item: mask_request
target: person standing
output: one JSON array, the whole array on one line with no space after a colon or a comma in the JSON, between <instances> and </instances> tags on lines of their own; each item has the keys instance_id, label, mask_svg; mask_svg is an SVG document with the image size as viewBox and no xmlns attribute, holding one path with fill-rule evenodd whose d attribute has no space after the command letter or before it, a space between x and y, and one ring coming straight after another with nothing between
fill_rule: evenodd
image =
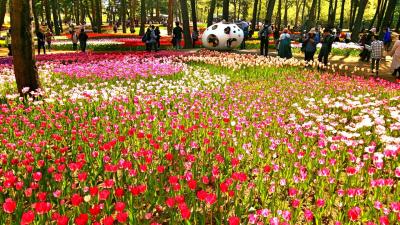
<instances>
[{"instance_id":1,"label":"person standing","mask_svg":"<svg viewBox=\"0 0 400 225\"><path fill-rule=\"evenodd\" d=\"M391 68L394 72L391 74L397 78L400 78L400 35L398 40L395 42L393 47L389 54L391 57L392 55L392 61Z\"/></svg>"},{"instance_id":2,"label":"person standing","mask_svg":"<svg viewBox=\"0 0 400 225\"><path fill-rule=\"evenodd\" d=\"M42 48L45 55L46 54L45 41L45 36L43 32L41 31L43 30L38 30L37 33L38 50L38 54L39 56Z\"/></svg>"},{"instance_id":3,"label":"person standing","mask_svg":"<svg viewBox=\"0 0 400 225\"><path fill-rule=\"evenodd\" d=\"M315 31L315 30L313 27L308 33L308 34L304 42L303 43L302 50L303 48L305 56L305 60L306 62L310 62L314 61L314 57L316 50Z\"/></svg>"},{"instance_id":4,"label":"person standing","mask_svg":"<svg viewBox=\"0 0 400 225\"><path fill-rule=\"evenodd\" d=\"M153 25L152 27L149 27L146 32L145 35L146 50L149 52L151 52L154 46L155 51L157 51L157 47L156 36L154 30L152 29Z\"/></svg>"},{"instance_id":5,"label":"person standing","mask_svg":"<svg viewBox=\"0 0 400 225\"><path fill-rule=\"evenodd\" d=\"M173 37L175 45L176 50L181 48L181 43L183 30L180 26L180 24L181 23L177 22L174 24L176 25L173 30Z\"/></svg>"},{"instance_id":6,"label":"person standing","mask_svg":"<svg viewBox=\"0 0 400 225\"><path fill-rule=\"evenodd\" d=\"M246 21L242 21L241 24L241 29L242 29L244 34L242 43L241 44L240 49L245 49L246 47L246 40L248 39L249 33L249 25Z\"/></svg>"},{"instance_id":7,"label":"person standing","mask_svg":"<svg viewBox=\"0 0 400 225\"><path fill-rule=\"evenodd\" d=\"M318 61L326 66L328 63L328 58L331 51L333 42L334 42L334 38L332 35L330 30L326 28L325 28L323 32L323 36L321 40L322 45L321 48L320 52L318 56Z\"/></svg>"},{"instance_id":8,"label":"person standing","mask_svg":"<svg viewBox=\"0 0 400 225\"><path fill-rule=\"evenodd\" d=\"M156 39L156 50L157 52L160 48L161 47L160 44L161 33L159 27L157 27L159 26L155 27L154 32ZM153 25L152 27L154 27Z\"/></svg>"},{"instance_id":9,"label":"person standing","mask_svg":"<svg viewBox=\"0 0 400 225\"><path fill-rule=\"evenodd\" d=\"M260 55L268 56L269 37L269 33L270 35L272 33L272 29L270 23L269 25L269 21L265 21L263 28L259 31L260 45Z\"/></svg>"},{"instance_id":10,"label":"person standing","mask_svg":"<svg viewBox=\"0 0 400 225\"><path fill-rule=\"evenodd\" d=\"M11 30L10 28L6 35L5 42L6 45L9 51L8 54L8 56L12 56L12 39L11 34Z\"/></svg>"},{"instance_id":11,"label":"person standing","mask_svg":"<svg viewBox=\"0 0 400 225\"><path fill-rule=\"evenodd\" d=\"M73 50L76 51L77 49L79 39L77 34L74 29L72 32L71 38L73 46Z\"/></svg>"},{"instance_id":12,"label":"person standing","mask_svg":"<svg viewBox=\"0 0 400 225\"><path fill-rule=\"evenodd\" d=\"M195 48L196 44L196 40L197 41L199 37L199 33L197 29L193 29L192 34L192 48Z\"/></svg>"},{"instance_id":13,"label":"person standing","mask_svg":"<svg viewBox=\"0 0 400 225\"><path fill-rule=\"evenodd\" d=\"M279 41L280 33L279 28L275 25L273 34L275 45L275 49L278 50L279 48Z\"/></svg>"},{"instance_id":14,"label":"person standing","mask_svg":"<svg viewBox=\"0 0 400 225\"><path fill-rule=\"evenodd\" d=\"M374 74L375 72L375 78L378 77L379 67L380 61L383 57L384 45L382 41L378 40L377 34L372 36L371 49L371 69Z\"/></svg>"},{"instance_id":15,"label":"person standing","mask_svg":"<svg viewBox=\"0 0 400 225\"><path fill-rule=\"evenodd\" d=\"M53 38L54 40L54 36L53 33L49 30L51 29L47 29L47 31L45 35L47 44L48 44L48 50L51 51L51 45Z\"/></svg>"},{"instance_id":16,"label":"person standing","mask_svg":"<svg viewBox=\"0 0 400 225\"><path fill-rule=\"evenodd\" d=\"M84 52L86 51L88 36L85 31L84 29L81 29L80 33L78 37L80 45L81 51Z\"/></svg>"},{"instance_id":17,"label":"person standing","mask_svg":"<svg viewBox=\"0 0 400 225\"><path fill-rule=\"evenodd\" d=\"M386 51L389 51L389 48L391 44L392 40L390 27L387 27L386 32L385 32L383 41L384 45Z\"/></svg>"},{"instance_id":18,"label":"person standing","mask_svg":"<svg viewBox=\"0 0 400 225\"><path fill-rule=\"evenodd\" d=\"M284 28L283 31L284 32L280 35L279 42L279 48L278 53L279 57L283 58L288 59L292 58L291 45L291 40L288 28Z\"/></svg>"}]
</instances>

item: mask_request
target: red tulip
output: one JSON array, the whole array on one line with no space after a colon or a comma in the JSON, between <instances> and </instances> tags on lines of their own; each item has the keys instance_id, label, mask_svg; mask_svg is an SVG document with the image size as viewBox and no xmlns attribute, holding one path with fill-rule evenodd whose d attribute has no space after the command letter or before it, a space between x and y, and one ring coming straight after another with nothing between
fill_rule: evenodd
<instances>
[{"instance_id":1,"label":"red tulip","mask_svg":"<svg viewBox=\"0 0 400 225\"><path fill-rule=\"evenodd\" d=\"M21 221L21 225L27 225L33 222L35 217L35 215L33 211L27 211L29 212L24 212L22 215Z\"/></svg>"},{"instance_id":2,"label":"red tulip","mask_svg":"<svg viewBox=\"0 0 400 225\"><path fill-rule=\"evenodd\" d=\"M10 214L14 212L16 208L16 204L17 205L15 201L10 198L7 198L3 204L3 209L5 213L9 213Z\"/></svg>"},{"instance_id":3,"label":"red tulip","mask_svg":"<svg viewBox=\"0 0 400 225\"><path fill-rule=\"evenodd\" d=\"M352 221L356 221L360 218L361 210L359 207L355 207L351 208L348 212L348 216L351 222Z\"/></svg>"},{"instance_id":4,"label":"red tulip","mask_svg":"<svg viewBox=\"0 0 400 225\"><path fill-rule=\"evenodd\" d=\"M78 225L86 225L88 221L89 217L88 218L88 214L80 214L79 216L75 218L75 224Z\"/></svg>"}]
</instances>

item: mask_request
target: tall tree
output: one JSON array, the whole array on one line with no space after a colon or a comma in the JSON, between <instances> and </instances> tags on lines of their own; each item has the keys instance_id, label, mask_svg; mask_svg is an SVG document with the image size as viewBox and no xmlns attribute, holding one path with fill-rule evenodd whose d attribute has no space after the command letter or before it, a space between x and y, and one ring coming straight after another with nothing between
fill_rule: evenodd
<instances>
[{"instance_id":1,"label":"tall tree","mask_svg":"<svg viewBox=\"0 0 400 225\"><path fill-rule=\"evenodd\" d=\"M315 22L316 14L316 8L317 0L313 0L312 3L308 16L308 17L305 23L305 29L308 30L311 28L316 26L316 20Z\"/></svg>"},{"instance_id":2,"label":"tall tree","mask_svg":"<svg viewBox=\"0 0 400 225\"><path fill-rule=\"evenodd\" d=\"M339 25L340 29L343 29L344 23L344 14L345 4L345 0L342 0L341 3L341 7L340 20Z\"/></svg>"},{"instance_id":3,"label":"tall tree","mask_svg":"<svg viewBox=\"0 0 400 225\"><path fill-rule=\"evenodd\" d=\"M122 23L123 33L126 33L127 29L126 28L126 21L127 7L126 0L121 0L121 14L120 16L122 21L121 21Z\"/></svg>"},{"instance_id":4,"label":"tall tree","mask_svg":"<svg viewBox=\"0 0 400 225\"><path fill-rule=\"evenodd\" d=\"M382 5L382 0L378 0L378 1L375 13L373 18L370 23L369 29L373 29L372 28L374 25L380 11L380 9Z\"/></svg>"},{"instance_id":5,"label":"tall tree","mask_svg":"<svg viewBox=\"0 0 400 225\"><path fill-rule=\"evenodd\" d=\"M207 20L207 25L208 27L212 25L213 24L214 14L215 13L216 3L217 3L216 0L211 0L210 5L210 7Z\"/></svg>"},{"instance_id":6,"label":"tall tree","mask_svg":"<svg viewBox=\"0 0 400 225\"><path fill-rule=\"evenodd\" d=\"M49 2L49 0L43 0L43 4L45 9L45 14L47 26L52 30L54 29L50 26L51 24L51 8Z\"/></svg>"},{"instance_id":7,"label":"tall tree","mask_svg":"<svg viewBox=\"0 0 400 225\"><path fill-rule=\"evenodd\" d=\"M38 13L37 6L36 2L37 4L38 0L32 0L32 8L34 20L35 27L35 31L36 31L40 29L39 22ZM0 25L0 31L1 29L1 23Z\"/></svg>"},{"instance_id":8,"label":"tall tree","mask_svg":"<svg viewBox=\"0 0 400 225\"><path fill-rule=\"evenodd\" d=\"M172 34L173 26L173 22L174 12L173 8L174 4L174 0L168 0L168 14L167 29L168 35L171 35Z\"/></svg>"},{"instance_id":9,"label":"tall tree","mask_svg":"<svg viewBox=\"0 0 400 225\"><path fill-rule=\"evenodd\" d=\"M290 6L291 2L289 0L285 0L284 16L283 19L284 26L287 27L288 25L288 10Z\"/></svg>"},{"instance_id":10,"label":"tall tree","mask_svg":"<svg viewBox=\"0 0 400 225\"><path fill-rule=\"evenodd\" d=\"M349 21L349 29L352 30L352 28L353 28L356 15L357 9L358 9L359 1L361 0L351 0L350 16Z\"/></svg>"},{"instance_id":11,"label":"tall tree","mask_svg":"<svg viewBox=\"0 0 400 225\"><path fill-rule=\"evenodd\" d=\"M278 29L282 28L281 27L282 17L281 13L282 11L282 0L278 0L278 7L277 11L276 20L275 19Z\"/></svg>"},{"instance_id":12,"label":"tall tree","mask_svg":"<svg viewBox=\"0 0 400 225\"><path fill-rule=\"evenodd\" d=\"M141 7L141 15L140 28L139 35L144 35L145 31L146 16L146 0L142 0L140 1Z\"/></svg>"},{"instance_id":13,"label":"tall tree","mask_svg":"<svg viewBox=\"0 0 400 225\"><path fill-rule=\"evenodd\" d=\"M362 28L362 23L365 10L366 6L368 2L368 0L360 0L359 5L358 11L357 13L357 17L355 18L353 27L352 32L352 38L351 38L353 42L354 42L358 41L359 37L359 34Z\"/></svg>"},{"instance_id":14,"label":"tall tree","mask_svg":"<svg viewBox=\"0 0 400 225\"><path fill-rule=\"evenodd\" d=\"M258 2L258 0L254 0L253 13L252 21L251 26L251 28L254 32L256 25L257 21L258 23L257 18Z\"/></svg>"},{"instance_id":15,"label":"tall tree","mask_svg":"<svg viewBox=\"0 0 400 225\"><path fill-rule=\"evenodd\" d=\"M229 0L223 0L223 13L222 17L225 21L229 21Z\"/></svg>"},{"instance_id":16,"label":"tall tree","mask_svg":"<svg viewBox=\"0 0 400 225\"><path fill-rule=\"evenodd\" d=\"M388 5L388 0L384 0L379 12L377 19L377 26L379 29L381 24L385 13Z\"/></svg>"},{"instance_id":17,"label":"tall tree","mask_svg":"<svg viewBox=\"0 0 400 225\"><path fill-rule=\"evenodd\" d=\"M55 30L55 34L58 35L60 35L61 32L60 31L58 15L58 4L57 0L51 0L52 2L52 8L53 18L53 22Z\"/></svg>"},{"instance_id":18,"label":"tall tree","mask_svg":"<svg viewBox=\"0 0 400 225\"><path fill-rule=\"evenodd\" d=\"M317 23L321 22L320 21L321 9L321 0L318 0L317 5L318 5L317 8L317 12L316 10L317 15L316 20L317 18ZM331 1L333 0L329 0Z\"/></svg>"},{"instance_id":19,"label":"tall tree","mask_svg":"<svg viewBox=\"0 0 400 225\"><path fill-rule=\"evenodd\" d=\"M275 6L275 0L269 0L268 2L266 16L265 20L270 21L268 22L272 22L272 17Z\"/></svg>"},{"instance_id":20,"label":"tall tree","mask_svg":"<svg viewBox=\"0 0 400 225\"><path fill-rule=\"evenodd\" d=\"M181 5L182 19L183 26L184 42L184 48L190 48L192 47L192 43L190 31L189 16L187 2L187 0L180 0Z\"/></svg>"},{"instance_id":21,"label":"tall tree","mask_svg":"<svg viewBox=\"0 0 400 225\"><path fill-rule=\"evenodd\" d=\"M332 8L330 5L329 10L330 8L328 15L328 27L333 27L335 23L336 18L336 14L337 8L338 0L334 0L334 2L333 4L333 0L329 1L332 2Z\"/></svg>"},{"instance_id":22,"label":"tall tree","mask_svg":"<svg viewBox=\"0 0 400 225\"><path fill-rule=\"evenodd\" d=\"M98 33L101 33L102 21L102 1L100 0L95 0L96 12L96 24Z\"/></svg>"},{"instance_id":23,"label":"tall tree","mask_svg":"<svg viewBox=\"0 0 400 225\"><path fill-rule=\"evenodd\" d=\"M2 27L3 26L5 17L6 11L7 0L0 0L0 31Z\"/></svg>"},{"instance_id":24,"label":"tall tree","mask_svg":"<svg viewBox=\"0 0 400 225\"><path fill-rule=\"evenodd\" d=\"M197 30L197 20L196 5L196 0L190 0L191 6L191 13L193 26L193 30Z\"/></svg>"},{"instance_id":25,"label":"tall tree","mask_svg":"<svg viewBox=\"0 0 400 225\"><path fill-rule=\"evenodd\" d=\"M300 10L300 9L302 5L302 0L296 0L295 3L295 21L294 26L297 27L298 25Z\"/></svg>"},{"instance_id":26,"label":"tall tree","mask_svg":"<svg viewBox=\"0 0 400 225\"><path fill-rule=\"evenodd\" d=\"M131 10L130 8L131 12L131 15L130 16L133 23L136 19L136 17L137 3L138 5L137 0L131 0Z\"/></svg>"},{"instance_id":27,"label":"tall tree","mask_svg":"<svg viewBox=\"0 0 400 225\"><path fill-rule=\"evenodd\" d=\"M13 55L14 70L17 86L18 91L21 95L25 95L24 94L22 89L28 87L30 91L34 91L41 87L39 81L37 68L35 64L34 48L32 36L32 27L31 23L32 13L32 0L12 0L11 4L12 47Z\"/></svg>"},{"instance_id":28,"label":"tall tree","mask_svg":"<svg viewBox=\"0 0 400 225\"><path fill-rule=\"evenodd\" d=\"M390 27L391 22L394 18L393 19L393 14L396 7L397 0L389 0L388 6L383 20L380 26L379 33L380 38L383 38L384 32L387 27Z\"/></svg>"}]
</instances>

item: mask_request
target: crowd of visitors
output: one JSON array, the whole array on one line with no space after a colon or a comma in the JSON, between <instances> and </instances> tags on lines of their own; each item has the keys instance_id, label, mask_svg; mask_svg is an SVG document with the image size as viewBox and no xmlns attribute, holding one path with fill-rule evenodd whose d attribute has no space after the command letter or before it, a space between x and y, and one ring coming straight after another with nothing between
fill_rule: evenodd
<instances>
[{"instance_id":1,"label":"crowd of visitors","mask_svg":"<svg viewBox=\"0 0 400 225\"><path fill-rule=\"evenodd\" d=\"M300 41L301 45L301 50L304 54L304 60L310 64L314 62L314 58L318 48L319 48L317 60L325 66L329 64L329 59L332 49L333 43L341 41L346 43L350 43L352 36L351 32L344 32L335 28L324 28L318 27L307 30L295 35L292 28L288 27L281 29L277 26L272 25L268 20L263 23L257 24L255 29L259 29L258 36L260 43L259 54L268 57L270 40L272 41L279 57L289 59L293 57L291 44L294 39ZM375 28L368 30L362 30L360 35L358 44L361 46L360 61L366 62L370 62L370 67L376 78L379 73L380 65L385 56L393 56L391 67L394 76L400 79L400 40L392 43L393 36L390 28L387 27L380 39ZM160 47L161 32L158 26L150 25L142 38L148 52L159 51ZM50 25L45 29L41 29L36 32L38 54L46 54L46 50L51 51L52 43L55 38ZM79 43L81 52L85 52L87 47L88 36L85 30L85 24L79 27L81 31L77 32L72 22L69 26L69 33L71 34L72 48L76 52ZM251 29L251 23L244 21L239 21L235 23L242 29L244 37L240 45L240 49L245 49L247 40L253 37L255 31ZM172 31L172 45L177 50L182 48L183 30L178 21ZM201 36L200 31L196 28L191 31L192 47L196 48L196 42ZM12 45L11 28L5 38L5 44L9 50L8 55L12 57ZM130 30L131 33L135 33L135 26L138 23L128 21L126 25ZM115 33L121 24L118 21L112 26ZM229 48L232 40L228 39L226 44ZM231 32L224 30L225 34L229 34Z\"/></svg>"}]
</instances>

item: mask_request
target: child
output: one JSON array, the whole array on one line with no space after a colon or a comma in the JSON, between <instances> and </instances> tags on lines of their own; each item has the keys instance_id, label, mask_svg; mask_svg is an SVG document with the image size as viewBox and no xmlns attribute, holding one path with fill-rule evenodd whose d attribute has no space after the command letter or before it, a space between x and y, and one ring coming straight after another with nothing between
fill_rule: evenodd
<instances>
[{"instance_id":1,"label":"child","mask_svg":"<svg viewBox=\"0 0 400 225\"><path fill-rule=\"evenodd\" d=\"M380 61L383 57L384 45L382 41L378 40L378 39L377 35L373 34L371 38L372 38L371 47L371 59L372 57L371 68L372 72L375 73L375 78L379 77L378 76L379 66Z\"/></svg>"}]
</instances>

